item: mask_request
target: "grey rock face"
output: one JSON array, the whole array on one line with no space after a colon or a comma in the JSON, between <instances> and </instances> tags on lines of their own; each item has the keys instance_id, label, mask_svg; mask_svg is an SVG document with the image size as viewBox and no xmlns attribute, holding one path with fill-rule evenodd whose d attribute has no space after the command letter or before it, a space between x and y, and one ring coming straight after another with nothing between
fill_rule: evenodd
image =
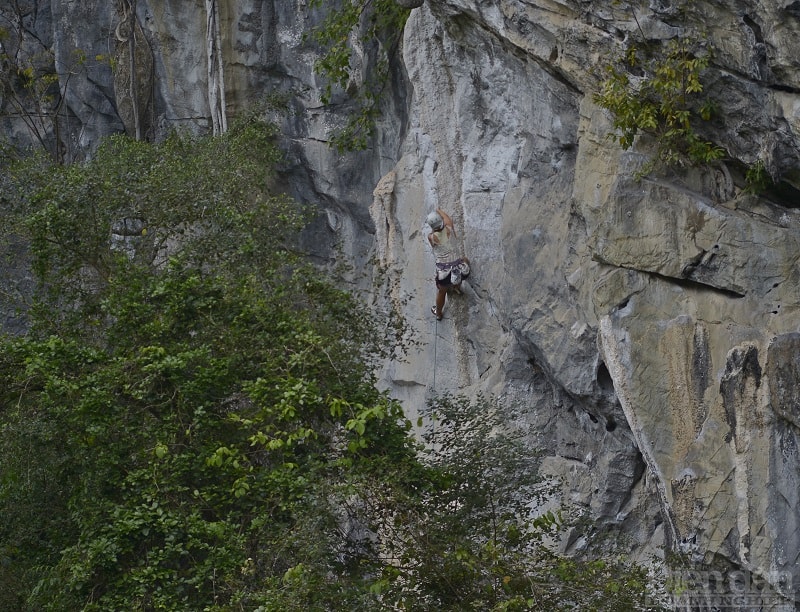
<instances>
[{"instance_id":1,"label":"grey rock face","mask_svg":"<svg viewBox=\"0 0 800 612\"><path fill-rule=\"evenodd\" d=\"M408 364L387 366L386 383L413 406L430 393L490 391L524 404L550 455L544 469L565 479L564 497L585 506L596 523L636 538L639 553L664 545L699 562L728 562L792 598L800 582L795 527L798 521L795 388L798 384L792 352L798 327L798 219L794 195L771 202L744 194L736 168L761 158L792 195L800 163L800 82L797 73L796 21L784 3L727 3L641 4L578 2L481 2L451 0L415 10L407 28L404 60L414 90L410 131L395 173L393 215L377 214L374 223L391 225L396 239L377 248L394 256L402 293L410 298L407 313L429 340ZM708 94L720 103L720 121L709 128L706 136L726 147L732 159L713 168L635 178L650 149L644 140L635 152L623 153L607 137L610 117L591 101L600 75L594 68L631 36L665 39L684 33L690 23L704 23L718 54L708 72ZM454 297L438 325L426 312L433 298L431 259L423 240L425 213L438 205L451 212L474 267L466 297Z\"/></svg>"},{"instance_id":2,"label":"grey rock face","mask_svg":"<svg viewBox=\"0 0 800 612\"><path fill-rule=\"evenodd\" d=\"M491 393L522 406L538 434L530 444L545 451L543 471L563 480L562 498L587 510L595 531L612 533L621 546L643 559L666 548L698 561L742 569L788 598L800 590L800 481L798 380L800 182L800 7L790 0L599 2L592 0L430 0L412 11L373 149L341 157L326 143L351 103L343 92L334 106L323 106L313 64L317 52L301 36L320 16L303 1L219 0L219 38L209 47L204 1L37 2L25 21L62 64L76 46L92 57L113 51L144 66L152 52L152 71L112 75L110 66L101 62L73 76L68 89L70 147L89 148L103 135L137 126L157 135L176 127L203 132L214 127L209 81L223 77L227 113L231 116L271 94L287 98L287 110L274 114L286 135L285 187L300 200L317 204L322 212L307 240L315 256L331 259L336 249L363 269L374 254L389 292L373 296L377 309L390 301L404 312L419 343L405 359L385 363L380 382L402 401L412 418L432 393ZM718 105L717 119L702 127L702 135L727 149L727 160L713 167L637 176L654 148L645 138L627 153L609 139L610 117L592 101L602 78L601 65L631 41L663 41L700 30L717 51L705 76L706 93ZM425 238L425 216L435 207L443 207L455 220L460 247L472 261L472 275L438 324L428 311L434 300L433 259ZM743 193L743 169L759 160L780 185L765 198ZM116 31L141 33L142 43L131 48L108 36ZM224 75L209 69L209 48L221 47ZM364 80L370 66L368 49L353 71L354 84ZM593 533L576 533L563 545L580 551ZM120 30L126 7L135 7L133 30ZM21 126L5 121L3 131L18 137Z\"/></svg>"}]
</instances>

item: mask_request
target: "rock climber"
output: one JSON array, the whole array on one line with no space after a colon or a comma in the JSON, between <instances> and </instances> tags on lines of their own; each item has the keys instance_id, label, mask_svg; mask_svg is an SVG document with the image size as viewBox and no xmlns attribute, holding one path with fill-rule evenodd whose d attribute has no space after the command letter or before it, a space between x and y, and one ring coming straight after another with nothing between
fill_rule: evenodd
<instances>
[{"instance_id":1,"label":"rock climber","mask_svg":"<svg viewBox=\"0 0 800 612\"><path fill-rule=\"evenodd\" d=\"M463 279L468 277L470 273L469 260L465 257L457 257L455 243L456 234L452 220L447 213L438 207L435 211L430 213L426 220L432 231L428 236L428 240L433 250L436 264L436 272L435 281L437 289L436 304L430 309L438 321L442 319L446 296L451 289L461 294L461 283Z\"/></svg>"}]
</instances>

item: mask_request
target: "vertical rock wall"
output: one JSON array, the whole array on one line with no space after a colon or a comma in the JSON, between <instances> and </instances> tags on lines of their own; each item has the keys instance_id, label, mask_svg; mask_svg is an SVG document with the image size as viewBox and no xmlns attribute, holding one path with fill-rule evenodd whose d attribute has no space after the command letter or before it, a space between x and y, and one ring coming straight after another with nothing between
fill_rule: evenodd
<instances>
[{"instance_id":1,"label":"vertical rock wall","mask_svg":"<svg viewBox=\"0 0 800 612\"><path fill-rule=\"evenodd\" d=\"M740 568L791 600L800 592L798 525L797 387L798 273L800 138L800 52L796 37L800 23L795 5L787 2L655 2L651 3L431 0L413 14L406 31L404 59L413 88L411 128L396 168L393 214L379 210L374 222L395 228L394 262L409 304L406 311L425 341L408 363L388 366L385 383L414 406L432 393L489 391L523 404L548 453L544 469L565 478L564 497L586 507L595 524L632 537L640 552L663 547L715 568ZM718 104L719 116L707 136L726 148L730 158L712 168L634 178L652 151L646 142L624 155L608 137L610 117L592 102L600 74L596 66L632 37L665 40L702 25L718 53L706 75L708 93ZM466 296L453 298L441 323L427 313L433 298L431 259L424 238L426 213L438 205L449 211L462 231L461 244L474 263ZM782 181L782 192L768 199L745 194L740 168L759 159Z\"/></svg>"},{"instance_id":2,"label":"vertical rock wall","mask_svg":"<svg viewBox=\"0 0 800 612\"><path fill-rule=\"evenodd\" d=\"M400 161L394 170L394 206L373 207L375 225L395 228L392 234L378 235L380 252L391 253L405 312L422 342L407 361L387 364L384 381L412 412L433 394L490 392L522 407L538 435L530 443L547 451L543 470L564 482L563 498L587 510L596 532L613 531L621 549L627 550L633 540L642 559L665 543L664 525L648 471L632 435L597 344L598 322L591 299L593 283L602 272L589 250L586 218L573 192L588 164L609 173L597 189L607 192L617 154L609 147L598 162L580 146L607 147L603 138L586 137L585 96L581 86L492 29L493 14L475 14L470 8L431 3L413 12L404 39L404 60L414 92L410 125ZM464 296L456 296L447 304L443 321L437 323L428 311L435 295L432 279L432 255L426 241L425 215L438 205L454 217L460 244L474 265ZM548 59L560 52L556 35L536 43ZM591 531L565 543L571 550L584 547Z\"/></svg>"}]
</instances>

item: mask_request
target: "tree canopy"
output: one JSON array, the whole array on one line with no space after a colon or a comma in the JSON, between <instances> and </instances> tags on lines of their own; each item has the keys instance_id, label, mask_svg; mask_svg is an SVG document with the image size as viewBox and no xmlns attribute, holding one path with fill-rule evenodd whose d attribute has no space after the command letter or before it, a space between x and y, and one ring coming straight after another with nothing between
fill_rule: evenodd
<instances>
[{"instance_id":1,"label":"tree canopy","mask_svg":"<svg viewBox=\"0 0 800 612\"><path fill-rule=\"evenodd\" d=\"M337 528L332 499L353 473L379 468L364 458L373 453L412 457L398 406L374 389L369 363L381 345L369 320L360 314L353 297L320 280L293 247L305 215L294 202L270 192L270 170L278 156L269 126L251 119L218 138L195 139L177 135L156 146L117 136L105 143L90 162L59 167L45 159L7 160L6 200L18 211L17 230L29 238L40 289L30 309L30 333L4 341L0 365L2 420L0 503L5 520L0 530L0 572L6 609L225 609L235 603L251 610L273 589L281 590L285 573L300 564L325 576L348 559L331 539ZM293 550L301 532L317 528L314 553Z\"/></svg>"}]
</instances>

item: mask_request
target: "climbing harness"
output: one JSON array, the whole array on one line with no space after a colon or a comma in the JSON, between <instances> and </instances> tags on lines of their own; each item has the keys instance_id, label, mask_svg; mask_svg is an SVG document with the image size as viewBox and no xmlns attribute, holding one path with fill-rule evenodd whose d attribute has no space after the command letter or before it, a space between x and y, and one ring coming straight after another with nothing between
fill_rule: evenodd
<instances>
[{"instance_id":1,"label":"climbing harness","mask_svg":"<svg viewBox=\"0 0 800 612\"><path fill-rule=\"evenodd\" d=\"M449 262L437 262L435 279L438 287L438 282L448 279L451 285L458 285L464 279L468 278L471 272L469 264L463 257Z\"/></svg>"}]
</instances>

